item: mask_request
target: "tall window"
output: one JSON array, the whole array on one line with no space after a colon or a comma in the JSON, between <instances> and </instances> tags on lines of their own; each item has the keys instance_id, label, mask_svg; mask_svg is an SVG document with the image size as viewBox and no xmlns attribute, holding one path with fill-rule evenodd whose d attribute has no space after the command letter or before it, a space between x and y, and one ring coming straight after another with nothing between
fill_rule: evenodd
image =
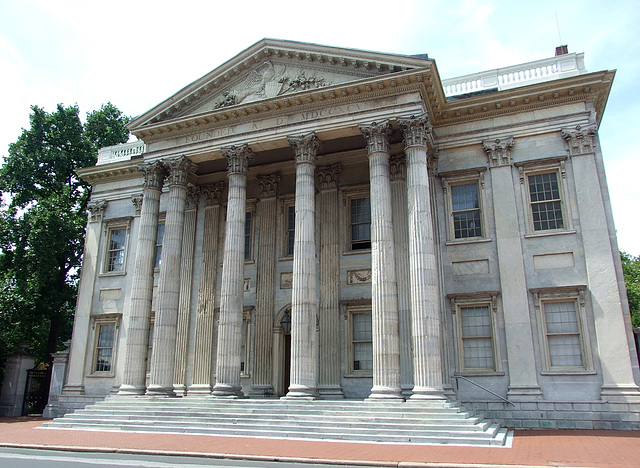
<instances>
[{"instance_id":1,"label":"tall window","mask_svg":"<svg viewBox=\"0 0 640 468\"><path fill-rule=\"evenodd\" d=\"M558 176L557 172L528 175L529 194L533 226L534 231L539 231L561 229L565 228L563 219L561 193L558 181Z\"/></svg>"},{"instance_id":2,"label":"tall window","mask_svg":"<svg viewBox=\"0 0 640 468\"><path fill-rule=\"evenodd\" d=\"M125 250L126 234L127 230L126 227L115 227L108 230L108 242L106 260L106 272L119 272L124 271L124 264Z\"/></svg>"},{"instance_id":3,"label":"tall window","mask_svg":"<svg viewBox=\"0 0 640 468\"><path fill-rule=\"evenodd\" d=\"M96 339L93 372L98 373L112 373L113 359L115 338L116 322L96 323Z\"/></svg>"},{"instance_id":4,"label":"tall window","mask_svg":"<svg viewBox=\"0 0 640 468\"><path fill-rule=\"evenodd\" d=\"M543 302L547 346L548 350L549 362L551 368L584 368L583 348L579 324L576 307L576 301L560 301L558 302Z\"/></svg>"},{"instance_id":5,"label":"tall window","mask_svg":"<svg viewBox=\"0 0 640 468\"><path fill-rule=\"evenodd\" d=\"M453 223L454 238L459 239L481 237L482 235L480 212L480 207L477 181L454 185L450 186L451 192L451 200Z\"/></svg>"},{"instance_id":6,"label":"tall window","mask_svg":"<svg viewBox=\"0 0 640 468\"><path fill-rule=\"evenodd\" d=\"M490 312L490 308L487 303L486 305L478 305L460 306L459 309L460 324L459 331L462 343L462 368L465 370L495 370L495 362L492 327L492 322Z\"/></svg>"},{"instance_id":7,"label":"tall window","mask_svg":"<svg viewBox=\"0 0 640 468\"><path fill-rule=\"evenodd\" d=\"M162 259L163 242L165 227L165 223L158 224L156 241L155 252L155 268L160 268Z\"/></svg>"},{"instance_id":8,"label":"tall window","mask_svg":"<svg viewBox=\"0 0 640 468\"><path fill-rule=\"evenodd\" d=\"M286 235L287 243L286 252L286 256L293 256L294 250L295 226L295 205L290 205L287 209L287 228Z\"/></svg>"},{"instance_id":9,"label":"tall window","mask_svg":"<svg viewBox=\"0 0 640 468\"><path fill-rule=\"evenodd\" d=\"M363 197L361 198L352 198L350 201L350 214L351 236L351 250L366 250L371 248L371 218L370 197Z\"/></svg>"},{"instance_id":10,"label":"tall window","mask_svg":"<svg viewBox=\"0 0 640 468\"><path fill-rule=\"evenodd\" d=\"M245 260L251 260L252 256L252 212L247 210L245 221L245 235L244 252L244 256Z\"/></svg>"},{"instance_id":11,"label":"tall window","mask_svg":"<svg viewBox=\"0 0 640 468\"><path fill-rule=\"evenodd\" d=\"M351 321L352 338L351 342L352 346L352 371L356 372L363 371L370 373L373 369L372 327L372 316L370 310L353 311L350 315Z\"/></svg>"}]
</instances>

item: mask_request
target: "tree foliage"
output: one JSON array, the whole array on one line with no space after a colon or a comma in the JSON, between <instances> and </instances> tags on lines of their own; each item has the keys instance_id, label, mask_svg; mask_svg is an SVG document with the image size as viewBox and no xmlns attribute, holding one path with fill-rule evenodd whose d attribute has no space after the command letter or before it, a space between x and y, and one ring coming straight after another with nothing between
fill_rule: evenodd
<instances>
[{"instance_id":1,"label":"tree foliage","mask_svg":"<svg viewBox=\"0 0 640 468\"><path fill-rule=\"evenodd\" d=\"M634 256L624 252L620 252L621 257L626 289L627 289L627 296L631 313L632 321L634 327L640 327L640 257Z\"/></svg>"},{"instance_id":2,"label":"tree foliage","mask_svg":"<svg viewBox=\"0 0 640 468\"><path fill-rule=\"evenodd\" d=\"M87 214L86 210L91 188L75 174L75 170L95 164L98 148L126 142L129 135L126 125L130 120L109 102L98 110L88 113L84 125L80 118L78 107L58 105L52 114L36 106L31 107L30 128L24 129L17 141L9 146L9 153L0 169L0 191L2 195L2 206L0 212L0 366L4 365L6 355L15 351L18 342L30 343L30 350L42 362L50 362L50 353L55 352L62 342L70 338Z\"/></svg>"}]
</instances>

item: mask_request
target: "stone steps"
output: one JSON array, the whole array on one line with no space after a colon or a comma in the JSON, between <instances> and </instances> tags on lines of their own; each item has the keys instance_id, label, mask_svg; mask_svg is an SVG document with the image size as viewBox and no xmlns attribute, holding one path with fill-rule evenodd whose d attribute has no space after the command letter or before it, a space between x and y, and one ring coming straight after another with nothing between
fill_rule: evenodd
<instances>
[{"instance_id":1,"label":"stone steps","mask_svg":"<svg viewBox=\"0 0 640 468\"><path fill-rule=\"evenodd\" d=\"M250 400L224 400L205 397L170 398L143 396L114 396L43 425L48 428L123 431L158 432L273 438L335 440L368 442L485 445L501 445L505 443L507 430L490 421L469 414L449 401L399 402L375 402L351 400L330 401Z\"/></svg>"}]
</instances>

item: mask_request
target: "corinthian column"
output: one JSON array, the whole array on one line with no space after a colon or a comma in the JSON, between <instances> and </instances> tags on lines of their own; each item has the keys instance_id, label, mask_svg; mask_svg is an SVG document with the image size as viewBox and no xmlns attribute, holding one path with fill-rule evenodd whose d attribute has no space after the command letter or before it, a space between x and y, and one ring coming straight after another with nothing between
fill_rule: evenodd
<instances>
[{"instance_id":1,"label":"corinthian column","mask_svg":"<svg viewBox=\"0 0 640 468\"><path fill-rule=\"evenodd\" d=\"M391 189L389 159L389 139L391 132L389 121L359 127L364 135L368 146L370 178L371 224L372 300L373 378L373 386L369 399L403 399L401 392L398 309L394 239L391 202Z\"/></svg>"},{"instance_id":2,"label":"corinthian column","mask_svg":"<svg viewBox=\"0 0 640 468\"><path fill-rule=\"evenodd\" d=\"M272 375L273 319L275 305L274 301L275 295L276 235L268 235L276 232L276 223L277 217L276 202L277 188L280 181L280 174L274 174L263 176L258 176L257 181L261 188L260 201L257 208L260 221L259 252L257 259L257 271L255 329L255 355L251 395L262 396L273 394Z\"/></svg>"},{"instance_id":3,"label":"corinthian column","mask_svg":"<svg viewBox=\"0 0 640 468\"><path fill-rule=\"evenodd\" d=\"M148 347L148 339L153 291L153 278L155 258L155 251L160 199L163 183L167 174L165 166L161 162L157 161L152 163L140 164L137 169L144 172L145 178L143 189L143 203L141 208L139 234L136 244L136 256L131 288L130 309L127 328L127 342L125 350L125 361L121 386L119 388L119 394L141 394L145 393L146 365L145 359Z\"/></svg>"},{"instance_id":4,"label":"corinthian column","mask_svg":"<svg viewBox=\"0 0 640 468\"><path fill-rule=\"evenodd\" d=\"M414 383L412 399L444 399L442 375L441 336L437 263L435 251L427 163L427 139L431 134L432 129L427 114L413 118L398 120L404 134L407 171L407 202L409 222L409 248L412 333L414 356Z\"/></svg>"},{"instance_id":5,"label":"corinthian column","mask_svg":"<svg viewBox=\"0 0 640 468\"><path fill-rule=\"evenodd\" d=\"M228 192L227 217L223 261L221 295L216 364L216 383L212 392L214 396L236 398L242 396L240 381L241 365L241 334L243 311L244 235L246 216L246 181L249 163L254 157L247 144L222 149L223 155L227 158L229 187Z\"/></svg>"},{"instance_id":6,"label":"corinthian column","mask_svg":"<svg viewBox=\"0 0 640 468\"><path fill-rule=\"evenodd\" d=\"M288 138L289 144L294 148L296 165L295 222L295 231L292 292L291 366L289 390L285 398L315 398L317 383L317 350L316 321L318 310L316 290L316 281L317 277L315 259L316 255L315 234L315 186L314 177L316 154L320 144L315 134L311 133L303 136Z\"/></svg>"},{"instance_id":7,"label":"corinthian column","mask_svg":"<svg viewBox=\"0 0 640 468\"><path fill-rule=\"evenodd\" d=\"M166 165L169 170L169 197L165 223L162 258L158 287L157 307L154 330L154 337L150 368L150 381L146 394L157 395L175 396L173 388L173 381L175 362L177 330L181 269L181 258L188 176L196 170L196 165L182 156L175 159L168 161Z\"/></svg>"},{"instance_id":8,"label":"corinthian column","mask_svg":"<svg viewBox=\"0 0 640 468\"><path fill-rule=\"evenodd\" d=\"M341 171L340 163L320 168L317 173L320 184L320 224L319 228L320 244L320 274L319 335L319 351L321 358L319 364L318 393L324 398L345 398L341 386L340 345L339 266L340 256L339 233L339 210L338 177Z\"/></svg>"},{"instance_id":9,"label":"corinthian column","mask_svg":"<svg viewBox=\"0 0 640 468\"><path fill-rule=\"evenodd\" d=\"M220 199L224 186L224 181L214 184L202 186L200 191L205 195L204 226L202 253L202 258L196 315L195 336L195 348L193 381L188 390L188 395L209 395L212 390L212 378L214 342L215 308L218 265L218 253L220 218Z\"/></svg>"}]
</instances>

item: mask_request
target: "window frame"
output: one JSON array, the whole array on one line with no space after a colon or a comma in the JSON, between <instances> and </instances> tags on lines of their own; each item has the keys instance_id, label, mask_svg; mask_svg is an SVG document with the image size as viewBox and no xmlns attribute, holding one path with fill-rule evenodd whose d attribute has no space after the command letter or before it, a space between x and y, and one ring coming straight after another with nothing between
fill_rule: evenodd
<instances>
[{"instance_id":1,"label":"window frame","mask_svg":"<svg viewBox=\"0 0 640 468\"><path fill-rule=\"evenodd\" d=\"M492 240L487 235L487 229L485 191L485 175L486 167L461 172L440 174L444 194L446 215L447 244L460 244L488 241ZM475 182L477 184L478 196L478 208L481 234L480 236L456 238L455 233L454 213L452 194L452 187L462 185L470 184Z\"/></svg>"},{"instance_id":2,"label":"window frame","mask_svg":"<svg viewBox=\"0 0 640 468\"><path fill-rule=\"evenodd\" d=\"M255 263L255 247L256 211L256 199L248 199L246 202L244 239L244 263ZM246 220L248 215L250 215L250 220L249 233L247 233ZM247 256L247 246L250 248ZM247 244L247 238L249 239Z\"/></svg>"},{"instance_id":3,"label":"window frame","mask_svg":"<svg viewBox=\"0 0 640 468\"><path fill-rule=\"evenodd\" d=\"M483 292L459 294L452 294L448 295L452 314L456 345L456 374L466 376L475 376L504 375L500 353L501 348L500 337L498 326L498 291L483 291ZM466 367L464 356L464 339L462 329L462 308L487 307L489 315L491 330L491 345L493 353L494 364L493 368L482 368Z\"/></svg>"},{"instance_id":4,"label":"window frame","mask_svg":"<svg viewBox=\"0 0 640 468\"><path fill-rule=\"evenodd\" d=\"M100 271L100 275L109 276L117 276L126 274L128 254L129 249L128 247L130 236L131 218L118 218L105 221L104 226L104 233L103 252L101 256L102 260L102 265ZM109 259L111 250L110 247L111 233L119 229L125 229L125 235L122 258L122 270L109 270Z\"/></svg>"},{"instance_id":5,"label":"window frame","mask_svg":"<svg viewBox=\"0 0 640 468\"><path fill-rule=\"evenodd\" d=\"M570 209L570 200L566 172L566 158L553 158L523 163L515 164L519 171L523 206L526 212L525 219L526 232L525 237L532 237L559 234L567 234L575 232L573 226L572 217ZM537 175L550 174L555 172L557 181L560 200L560 204L563 228L545 229L536 230L533 215L533 206L536 202L531 202L529 177Z\"/></svg>"},{"instance_id":6,"label":"window frame","mask_svg":"<svg viewBox=\"0 0 640 468\"><path fill-rule=\"evenodd\" d=\"M91 345L92 355L88 372L86 377L115 377L117 353L121 315L122 314L109 314L95 315L91 317L92 341ZM101 370L97 370L97 362L99 350L108 347L99 347L100 332L103 326L109 326L114 325L113 340L111 348L111 363L109 371Z\"/></svg>"},{"instance_id":7,"label":"window frame","mask_svg":"<svg viewBox=\"0 0 640 468\"><path fill-rule=\"evenodd\" d=\"M366 314L370 315L373 321L371 301L357 301L345 304L344 316L345 320L345 375L351 377L373 377L373 369L355 369L355 349L353 336L354 328L353 319L354 315L362 314ZM371 346L373 347L373 330L371 336ZM372 351L372 361L373 359L373 350Z\"/></svg>"},{"instance_id":8,"label":"window frame","mask_svg":"<svg viewBox=\"0 0 640 468\"><path fill-rule=\"evenodd\" d=\"M163 216L159 219L156 233L156 237L154 253L154 270L159 271L161 267L162 261L162 253L164 244L165 226L165 217ZM159 243L158 235L160 231L160 226L162 226L162 238ZM158 250L160 250L159 257L158 254Z\"/></svg>"},{"instance_id":9,"label":"window frame","mask_svg":"<svg viewBox=\"0 0 640 468\"><path fill-rule=\"evenodd\" d=\"M590 335L587 326L586 286L581 285L570 287L530 289L533 296L536 313L539 343L541 354L542 374L550 375L583 374L595 374ZM570 334L578 335L583 365L579 366L552 366L551 361L551 353L549 345L545 304L554 303L565 303L572 301L575 305L576 320L578 332Z\"/></svg>"},{"instance_id":10,"label":"window frame","mask_svg":"<svg viewBox=\"0 0 640 468\"><path fill-rule=\"evenodd\" d=\"M288 223L288 217L289 209L293 208L295 214L295 198L293 194L282 198L281 201L281 234L282 232L281 243L280 260L289 260L293 259L293 251L290 255L288 252L288 238L290 230ZM294 221L294 228L293 230L295 238L295 218Z\"/></svg>"},{"instance_id":11,"label":"window frame","mask_svg":"<svg viewBox=\"0 0 640 468\"><path fill-rule=\"evenodd\" d=\"M343 189L342 193L343 197L344 215L343 219L344 221L344 254L352 254L352 255L371 252L371 248L353 249L352 232L351 201L357 199L368 198L371 204L371 195L369 185L364 186L356 186ZM371 213L370 215L370 224L371 222Z\"/></svg>"}]
</instances>

